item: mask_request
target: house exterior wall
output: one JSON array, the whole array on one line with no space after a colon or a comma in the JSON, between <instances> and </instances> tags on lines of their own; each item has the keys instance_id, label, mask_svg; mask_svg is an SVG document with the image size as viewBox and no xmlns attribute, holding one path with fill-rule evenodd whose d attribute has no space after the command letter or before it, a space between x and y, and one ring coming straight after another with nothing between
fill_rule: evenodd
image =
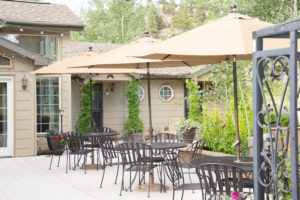
<instances>
[{"instance_id":1,"label":"house exterior wall","mask_svg":"<svg viewBox=\"0 0 300 200\"><path fill-rule=\"evenodd\" d=\"M10 68L0 68L0 76L9 76L13 77L13 97L14 114L13 131L13 156L26 156L35 155L36 142L35 137L35 107L35 76L29 73L35 69L30 59L19 56L14 56L11 60L14 65ZM22 89L22 80L24 76L28 79L28 84L26 90ZM7 52L9 55L14 53L6 49L2 48L1 51Z\"/></svg>"},{"instance_id":2,"label":"house exterior wall","mask_svg":"<svg viewBox=\"0 0 300 200\"><path fill-rule=\"evenodd\" d=\"M153 126L154 130L161 130L162 127L167 126L172 118L184 118L184 80L151 80L151 92L152 110L152 114ZM127 109L126 90L128 86L128 82L115 82L115 87L113 92L108 95L105 95L105 90L111 88L111 82L103 82L103 126L113 128L111 129L115 130L120 133L124 133L124 125L127 119ZM73 129L78 118L80 102L79 98L80 92L79 86L76 82L72 82L72 125ZM144 123L145 130L149 127L148 114L148 107L147 84L147 80L141 80L140 84L143 88L145 93L144 97L140 103L140 116ZM169 85L173 88L174 92L174 97L168 102L164 102L160 99L159 94L159 90L162 85Z\"/></svg>"}]
</instances>

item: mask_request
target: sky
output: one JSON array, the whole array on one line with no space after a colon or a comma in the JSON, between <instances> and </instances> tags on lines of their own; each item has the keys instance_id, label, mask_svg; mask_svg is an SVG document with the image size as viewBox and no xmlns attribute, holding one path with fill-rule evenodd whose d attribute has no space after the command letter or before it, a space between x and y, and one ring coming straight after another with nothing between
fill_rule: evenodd
<instances>
[{"instance_id":1,"label":"sky","mask_svg":"<svg viewBox=\"0 0 300 200\"><path fill-rule=\"evenodd\" d=\"M40 0L43 2L47 2L60 4L64 4L68 6L75 14L79 16L80 14L81 9L85 9L88 8L88 0Z\"/></svg>"}]
</instances>

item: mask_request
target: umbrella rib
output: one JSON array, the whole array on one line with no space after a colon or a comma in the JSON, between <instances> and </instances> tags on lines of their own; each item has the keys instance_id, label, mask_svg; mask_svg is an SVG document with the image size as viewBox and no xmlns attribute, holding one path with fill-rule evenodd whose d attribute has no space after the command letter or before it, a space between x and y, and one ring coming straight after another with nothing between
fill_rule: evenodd
<instances>
[{"instance_id":1,"label":"umbrella rib","mask_svg":"<svg viewBox=\"0 0 300 200\"><path fill-rule=\"evenodd\" d=\"M182 61L182 63L186 64L185 65L190 67L192 65L189 65L186 61Z\"/></svg>"},{"instance_id":2,"label":"umbrella rib","mask_svg":"<svg viewBox=\"0 0 300 200\"><path fill-rule=\"evenodd\" d=\"M171 56L171 54L169 54L165 56L162 60L164 60Z\"/></svg>"},{"instance_id":3,"label":"umbrella rib","mask_svg":"<svg viewBox=\"0 0 300 200\"><path fill-rule=\"evenodd\" d=\"M96 65L90 65L92 66L88 66L88 69L92 68Z\"/></svg>"}]
</instances>

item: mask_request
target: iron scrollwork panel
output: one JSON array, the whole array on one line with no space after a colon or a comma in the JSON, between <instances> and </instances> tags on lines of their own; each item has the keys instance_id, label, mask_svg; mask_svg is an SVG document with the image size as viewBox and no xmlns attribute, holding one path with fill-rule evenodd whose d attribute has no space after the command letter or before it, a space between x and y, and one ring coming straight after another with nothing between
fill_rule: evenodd
<instances>
[{"instance_id":1,"label":"iron scrollwork panel","mask_svg":"<svg viewBox=\"0 0 300 200\"><path fill-rule=\"evenodd\" d=\"M263 104L261 109L256 116L256 121L258 126L263 129L264 137L262 152L259 153L263 161L260 167L258 179L260 184L264 187L269 194L273 194L273 198L278 199L280 195L286 197L291 194L291 172L289 146L290 129L288 120L290 116L289 107L289 89L290 85L289 68L289 57L285 56L279 56L277 57L265 57L259 59L256 67L262 67L261 74L257 73L256 76L258 82L260 94L262 96Z\"/></svg>"}]
</instances>

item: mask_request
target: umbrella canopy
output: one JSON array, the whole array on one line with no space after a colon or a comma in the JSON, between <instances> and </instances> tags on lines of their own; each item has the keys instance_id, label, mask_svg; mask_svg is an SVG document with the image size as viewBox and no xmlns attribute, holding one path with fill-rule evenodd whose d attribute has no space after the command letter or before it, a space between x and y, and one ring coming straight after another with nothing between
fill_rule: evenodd
<instances>
[{"instance_id":1,"label":"umbrella canopy","mask_svg":"<svg viewBox=\"0 0 300 200\"><path fill-rule=\"evenodd\" d=\"M84 68L70 68L68 67L76 65L76 63L85 61L92 58L100 55L100 54L93 52L89 52L85 53L79 54L73 57L60 61L54 63L48 66L39 69L32 72L32 74L127 74L142 73L138 70L132 69L121 69L93 68L88 68L90 69Z\"/></svg>"},{"instance_id":2,"label":"umbrella canopy","mask_svg":"<svg viewBox=\"0 0 300 200\"><path fill-rule=\"evenodd\" d=\"M236 13L233 9L232 12L226 16L184 33L162 42L156 46L153 50L140 57L150 59L173 60L182 60L188 63L189 62L205 64L219 63L223 61L233 60L233 73L234 95L234 100L235 118L234 122L235 126L235 142L233 146L236 146L237 160L240 160L240 139L239 135L238 112L237 85L236 60L251 60L253 48L252 33L257 30L273 25L270 23L261 21L258 19Z\"/></svg>"},{"instance_id":3,"label":"umbrella canopy","mask_svg":"<svg viewBox=\"0 0 300 200\"><path fill-rule=\"evenodd\" d=\"M133 69L147 68L147 63L150 63L151 68L173 67L180 66L190 66L195 65L195 61L187 62L174 60L166 62L159 60L147 59L143 59L130 56L134 55L135 56L143 55L151 50L155 44L159 44L160 40L149 37L146 37L122 46L100 55L91 57L91 58L74 63L70 68L78 68L87 67L91 69L99 67L104 68L135 68ZM197 61L198 65L202 64Z\"/></svg>"},{"instance_id":4,"label":"umbrella canopy","mask_svg":"<svg viewBox=\"0 0 300 200\"><path fill-rule=\"evenodd\" d=\"M138 57L150 59L173 60L171 59L188 61L192 60L194 64L206 64L216 63L227 60L232 60L234 55L236 56L236 60L247 60L251 59L253 49L252 32L272 25L271 23L261 21L257 18L253 18L248 16L237 13L231 13L226 16L198 27L194 29L164 41L155 46L152 50L150 50L143 55ZM199 62L194 62L196 58ZM208 61L206 63L202 60Z\"/></svg>"}]
</instances>

